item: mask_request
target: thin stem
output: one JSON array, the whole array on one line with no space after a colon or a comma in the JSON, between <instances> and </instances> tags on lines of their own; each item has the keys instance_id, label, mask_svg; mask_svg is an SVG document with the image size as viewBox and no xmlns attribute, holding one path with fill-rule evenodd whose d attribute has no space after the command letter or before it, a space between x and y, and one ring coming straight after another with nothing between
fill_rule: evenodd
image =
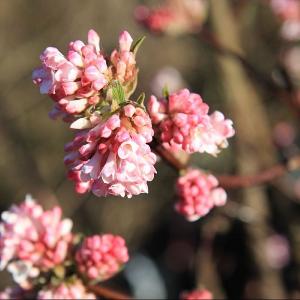
<instances>
[{"instance_id":1,"label":"thin stem","mask_svg":"<svg viewBox=\"0 0 300 300\"><path fill-rule=\"evenodd\" d=\"M208 45L214 50L223 55L226 55L238 60L242 65L245 69L258 84L265 87L274 94L279 94L281 99L289 106L292 113L299 117L300 115L300 107L297 101L295 94L295 88L292 80L289 74L284 66L280 63L277 64L277 71L279 72L284 83L284 87L278 84L270 77L260 71L246 59L242 52L227 48L222 45L214 34L206 28L202 28L199 37L203 41Z\"/></svg>"},{"instance_id":2,"label":"thin stem","mask_svg":"<svg viewBox=\"0 0 300 300\"><path fill-rule=\"evenodd\" d=\"M228 189L232 189L249 187L266 183L274 180L281 177L287 173L296 170L300 168L300 155L291 158L285 163L280 163L262 171L256 174L250 175L215 175L219 182L220 186ZM157 146L154 151L174 169L178 171L186 169L189 166L181 163L171 152L164 149L160 146Z\"/></svg>"},{"instance_id":3,"label":"thin stem","mask_svg":"<svg viewBox=\"0 0 300 300\"><path fill-rule=\"evenodd\" d=\"M88 288L88 290L99 296L109 299L114 300L121 300L119 299L126 300L132 300L133 298L128 295L111 289L106 287L93 285L90 285L86 288Z\"/></svg>"}]
</instances>

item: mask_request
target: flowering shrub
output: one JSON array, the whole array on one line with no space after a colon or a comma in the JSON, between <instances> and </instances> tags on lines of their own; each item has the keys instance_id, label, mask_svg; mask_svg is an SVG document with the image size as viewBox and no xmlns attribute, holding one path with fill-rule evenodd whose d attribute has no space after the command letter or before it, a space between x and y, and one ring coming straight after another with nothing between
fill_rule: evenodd
<instances>
[{"instance_id":1,"label":"flowering shrub","mask_svg":"<svg viewBox=\"0 0 300 300\"><path fill-rule=\"evenodd\" d=\"M38 292L37 299L96 299L95 295L88 293L80 278L82 277L86 283L92 280L102 281L114 276L128 260L128 251L124 241L121 237L108 234L101 236L89 237L83 240L82 245L79 236L71 233L72 223L70 219L61 219L61 208L57 206L47 212L28 195L24 202L19 205L13 205L10 210L2 213L2 221L0 225L0 253L1 269L7 268L12 273L14 281L19 285L15 288L8 288L0 294L0 299L10 298L21 299ZM46 285L43 289L39 290L40 283Z\"/></svg>"},{"instance_id":2,"label":"flowering shrub","mask_svg":"<svg viewBox=\"0 0 300 300\"><path fill-rule=\"evenodd\" d=\"M164 97L159 99L152 95L147 106L149 115L144 104L145 94L141 94L136 100L131 97L137 85L138 69L135 56L144 38L134 41L126 30L119 35L119 48L106 56L100 46L100 38L94 30L88 32L88 42L76 41L70 43L68 52L65 57L57 48L47 47L40 57L42 65L33 71L32 78L42 94L48 94L55 103L49 117L55 118L61 116L74 132L74 139L65 145L65 154L64 162L68 171L68 178L75 182L75 192L82 194L90 191L98 197L112 195L131 198L135 194L148 193L148 182L154 179L156 158L155 152L161 145L171 156L178 151L183 151L189 154L197 152L215 155L228 146L227 139L235 134L231 120L225 118L221 112L208 113L209 107L199 95L184 89L170 93L164 88ZM50 273L55 280L48 281L38 293L38 299L57 298L83 298L94 299L95 295L89 293L84 284L88 282L97 282L109 279L117 273L129 259L125 241L120 237L109 234L90 236L78 242L77 236L71 233L71 220L61 220L61 212L59 208L45 212L32 200L27 200L24 204L3 215L4 227L1 243L3 268L7 264L15 279L23 288L34 288L38 278ZM215 206L224 205L227 197L225 191L218 186L218 181L213 175L209 175L199 170L182 168L181 172L185 174L178 179L177 188L179 200L174 207L190 221L194 221L205 215ZM144 8L138 8L137 17L154 31L191 32L203 21L206 1L198 0L186 0L180 4L185 8L177 12L175 7L170 6L151 12ZM18 227L20 222L25 224L20 232ZM48 225L50 218L53 222Z\"/></svg>"}]
</instances>

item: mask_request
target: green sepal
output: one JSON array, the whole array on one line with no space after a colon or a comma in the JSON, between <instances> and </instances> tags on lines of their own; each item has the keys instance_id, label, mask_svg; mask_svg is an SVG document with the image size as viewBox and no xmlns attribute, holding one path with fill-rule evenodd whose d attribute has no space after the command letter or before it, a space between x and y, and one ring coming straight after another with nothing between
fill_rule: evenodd
<instances>
[{"instance_id":1,"label":"green sepal","mask_svg":"<svg viewBox=\"0 0 300 300\"><path fill-rule=\"evenodd\" d=\"M168 99L169 95L169 90L167 85L166 84L163 88L162 93L163 97L167 99Z\"/></svg>"},{"instance_id":2,"label":"green sepal","mask_svg":"<svg viewBox=\"0 0 300 300\"><path fill-rule=\"evenodd\" d=\"M138 101L136 101L139 105L144 106L145 94L144 92L141 94L140 95L137 100Z\"/></svg>"},{"instance_id":3,"label":"green sepal","mask_svg":"<svg viewBox=\"0 0 300 300\"><path fill-rule=\"evenodd\" d=\"M130 51L134 53L134 55L136 55L139 49L146 37L144 36L140 38L135 41L130 50Z\"/></svg>"}]
</instances>

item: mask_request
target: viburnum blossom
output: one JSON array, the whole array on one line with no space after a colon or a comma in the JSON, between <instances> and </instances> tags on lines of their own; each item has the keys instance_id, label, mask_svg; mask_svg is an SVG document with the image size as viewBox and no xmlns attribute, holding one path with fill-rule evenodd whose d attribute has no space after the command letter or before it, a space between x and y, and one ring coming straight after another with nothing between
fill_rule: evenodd
<instances>
[{"instance_id":1,"label":"viburnum blossom","mask_svg":"<svg viewBox=\"0 0 300 300\"><path fill-rule=\"evenodd\" d=\"M2 213L2 221L0 224L0 257L1 261L0 266L2 270L7 266L8 270L13 274L14 280L24 288L30 287L30 278L34 278L38 276L40 272L47 271L64 261L68 253L68 249L72 239L72 222L68 219L62 219L62 212L60 207L55 207L50 210L44 211L42 207L35 202L30 196L27 196L24 202L19 205L13 205L10 210Z\"/></svg>"},{"instance_id":2,"label":"viburnum blossom","mask_svg":"<svg viewBox=\"0 0 300 300\"><path fill-rule=\"evenodd\" d=\"M57 48L49 47L41 54L40 59L42 63L41 67L34 70L32 76L34 83L38 85L42 94L48 94L55 102L54 108L50 113L51 117L63 116L66 121L72 120L72 116L81 114L87 109L96 105L102 101L104 90L113 79L118 79L124 84L129 83L134 80L137 73L137 69L135 65L135 56L130 50L132 39L129 33L125 31L121 33L119 40L120 51L114 51L111 56L111 61L105 58L103 54L100 50L100 39L98 35L94 30L90 30L88 34L88 43L86 44L79 40L70 43L66 58Z\"/></svg>"},{"instance_id":3,"label":"viburnum blossom","mask_svg":"<svg viewBox=\"0 0 300 300\"><path fill-rule=\"evenodd\" d=\"M130 83L136 79L137 73L135 54L131 50L133 39L127 31L125 31L120 34L119 41L119 50L114 50L111 55L111 61L113 66L114 78L118 80L122 84L126 83Z\"/></svg>"},{"instance_id":4,"label":"viburnum blossom","mask_svg":"<svg viewBox=\"0 0 300 300\"><path fill-rule=\"evenodd\" d=\"M175 206L176 211L183 215L189 221L195 221L204 216L215 206L221 206L225 204L227 197L226 193L223 188L218 187L218 180L213 175L204 173L205 172L195 169L189 169L185 175L179 177L176 184L177 192L179 198Z\"/></svg>"},{"instance_id":5,"label":"viburnum blossom","mask_svg":"<svg viewBox=\"0 0 300 300\"><path fill-rule=\"evenodd\" d=\"M52 285L48 286L43 289L38 293L37 298L38 300L57 299L97 299L97 297L92 293L88 292L82 282L78 279L74 280L76 281L68 282L64 282L58 285Z\"/></svg>"},{"instance_id":6,"label":"viburnum blossom","mask_svg":"<svg viewBox=\"0 0 300 300\"><path fill-rule=\"evenodd\" d=\"M209 108L198 94L192 93L186 88L175 93L170 94L167 99L163 98L158 100L155 96L151 96L148 105L148 110L152 120L157 126L158 132L162 145L167 149L175 151L181 149L189 153L199 152L202 153L206 152L213 155L219 154L220 148L226 148L228 144L227 139L233 136L235 132L232 126L232 121L224 118L223 114L217 111L210 115L208 115Z\"/></svg>"},{"instance_id":7,"label":"viburnum blossom","mask_svg":"<svg viewBox=\"0 0 300 300\"><path fill-rule=\"evenodd\" d=\"M183 292L180 297L181 300L212 300L213 298L213 296L211 292L205 289L200 289L202 290L196 290L189 292Z\"/></svg>"},{"instance_id":8,"label":"viburnum blossom","mask_svg":"<svg viewBox=\"0 0 300 300\"><path fill-rule=\"evenodd\" d=\"M115 236L110 234L105 234L101 236L97 235L85 238L82 244L76 253L75 258L79 272L88 279L102 281L108 279L116 274L123 266L129 259L128 251L124 239L119 236Z\"/></svg>"},{"instance_id":9,"label":"viburnum blossom","mask_svg":"<svg viewBox=\"0 0 300 300\"><path fill-rule=\"evenodd\" d=\"M281 33L283 37L284 38L288 40L296 40L300 39L300 4L299 0L270 0L270 3L273 10L276 15L280 18L283 23L281 29Z\"/></svg>"},{"instance_id":10,"label":"viburnum blossom","mask_svg":"<svg viewBox=\"0 0 300 300\"><path fill-rule=\"evenodd\" d=\"M165 1L165 3L159 7L151 9L146 6L142 5L137 7L135 11L135 19L142 24L151 31L157 33L162 33L173 34L173 35L185 33L195 32L199 31L206 17L207 13L207 2L204 0L174 0L172 1Z\"/></svg>"},{"instance_id":11,"label":"viburnum blossom","mask_svg":"<svg viewBox=\"0 0 300 300\"><path fill-rule=\"evenodd\" d=\"M148 193L147 181L152 181L156 172L154 165L156 161L156 157L147 144L152 140L153 132L151 121L147 113L143 109L132 104L128 104L108 118L104 119L100 116L93 116L89 120L85 119L80 119L70 126L78 128L82 125L93 127L91 128L78 131L73 141L66 145L65 149L68 153L65 157L65 163L69 170L69 178L75 181L76 185L76 191L79 193L84 193L90 190L97 196L118 195L130 197L142 193Z\"/></svg>"}]
</instances>

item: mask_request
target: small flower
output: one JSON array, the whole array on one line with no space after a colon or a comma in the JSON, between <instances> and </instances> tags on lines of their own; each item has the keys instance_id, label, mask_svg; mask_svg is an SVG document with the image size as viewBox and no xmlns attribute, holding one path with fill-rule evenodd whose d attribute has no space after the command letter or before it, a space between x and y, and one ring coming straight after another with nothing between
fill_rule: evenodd
<instances>
[{"instance_id":1,"label":"small flower","mask_svg":"<svg viewBox=\"0 0 300 300\"><path fill-rule=\"evenodd\" d=\"M61 208L57 207L46 211L29 196L27 196L24 202L19 205L13 205L10 210L2 213L2 221L0 224L0 256L1 262L0 266L2 270L7 266L9 271L13 274L14 280L24 288L29 288L31 279L37 277L40 272L48 271L65 260L67 255L69 246L72 240L72 232L71 234L72 222L68 219L61 219L62 215Z\"/></svg>"},{"instance_id":2,"label":"small flower","mask_svg":"<svg viewBox=\"0 0 300 300\"><path fill-rule=\"evenodd\" d=\"M154 166L157 157L152 153L148 143L152 141L153 132L151 121L147 113L141 108L128 104L116 113L104 121L101 117L93 116L92 119L80 119L71 125L74 128L80 128L93 127L90 129L82 129L76 135L73 141L65 146L67 154L64 161L69 170L69 178L76 182L76 191L79 193L84 193L90 190L97 196L116 195L131 197L132 195L136 195L148 192L147 181L152 181L156 172Z\"/></svg>"},{"instance_id":3,"label":"small flower","mask_svg":"<svg viewBox=\"0 0 300 300\"><path fill-rule=\"evenodd\" d=\"M205 289L200 289L202 290L196 290L189 292L183 292L180 297L181 300L212 300L213 298L213 296L211 292Z\"/></svg>"},{"instance_id":4,"label":"small flower","mask_svg":"<svg viewBox=\"0 0 300 300\"><path fill-rule=\"evenodd\" d=\"M114 236L110 234L106 234L101 236L97 235L90 237L85 238L81 246L77 252L76 251L75 259L78 266L78 269L81 274L90 280L96 280L101 281L106 280L110 278L120 271L123 266L129 260L128 251L124 239L119 236Z\"/></svg>"},{"instance_id":5,"label":"small flower","mask_svg":"<svg viewBox=\"0 0 300 300\"><path fill-rule=\"evenodd\" d=\"M214 155L218 154L221 148L225 148L228 146L227 139L234 135L234 130L232 126L232 121L225 119L223 114L217 111L210 115L208 115L209 108L198 94L191 93L186 88L176 93L172 93L167 99L158 99L152 95L148 103L148 110L153 123L157 125L157 129L162 145L167 149L175 151L181 149L189 153L199 152L203 153L205 152Z\"/></svg>"},{"instance_id":6,"label":"small flower","mask_svg":"<svg viewBox=\"0 0 300 300\"><path fill-rule=\"evenodd\" d=\"M186 174L178 178L176 186L179 199L175 206L176 211L185 216L188 221L195 221L204 216L215 206L221 206L225 204L227 197L226 193L223 188L218 187L218 181L213 175L205 173L199 170L195 169L189 169Z\"/></svg>"},{"instance_id":7,"label":"small flower","mask_svg":"<svg viewBox=\"0 0 300 300\"><path fill-rule=\"evenodd\" d=\"M131 48L133 40L129 33L127 31L123 31L119 37L119 51L114 50L111 55L111 60L113 67L113 77L118 80L122 84L129 84L135 80L137 75L138 70L137 70L136 66L135 53L131 52Z\"/></svg>"},{"instance_id":8,"label":"small flower","mask_svg":"<svg viewBox=\"0 0 300 300\"><path fill-rule=\"evenodd\" d=\"M82 282L78 279L76 281L70 282L64 282L58 285L51 285L44 288L38 293L37 298L38 300L55 299L97 299L96 295L87 291L85 287Z\"/></svg>"}]
</instances>

